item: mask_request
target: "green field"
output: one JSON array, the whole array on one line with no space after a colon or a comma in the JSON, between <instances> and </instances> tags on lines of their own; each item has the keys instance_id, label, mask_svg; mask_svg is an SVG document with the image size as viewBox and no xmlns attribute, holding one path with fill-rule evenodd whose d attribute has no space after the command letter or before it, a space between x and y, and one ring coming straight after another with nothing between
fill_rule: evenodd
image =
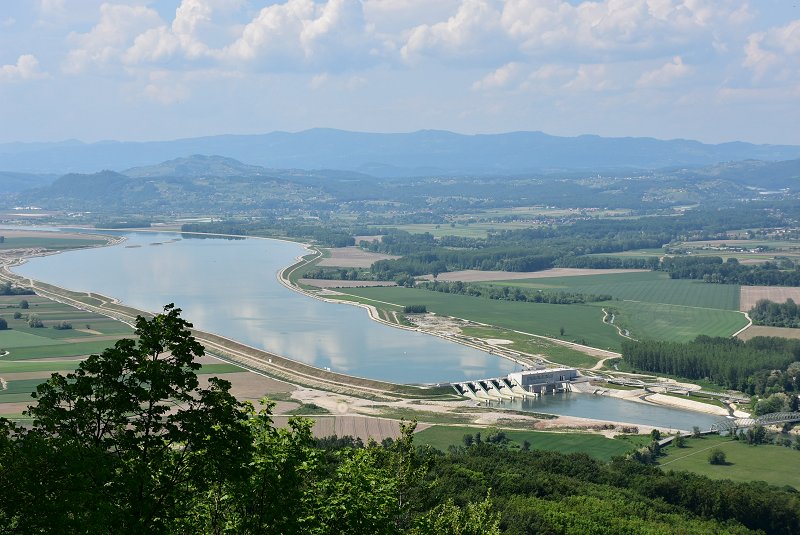
<instances>
[{"instance_id":1,"label":"green field","mask_svg":"<svg viewBox=\"0 0 800 535\"><path fill-rule=\"evenodd\" d=\"M780 486L789 485L800 490L800 472L797 468L800 464L800 451L780 446L770 445L749 446L744 442L734 441L727 437L712 436L696 439L686 439L687 448L668 447L664 450L667 455L659 459L659 464L664 470L689 471L717 479L730 479L736 481L751 481L758 480ZM726 454L727 465L712 465L708 463L708 453L714 447L718 447Z\"/></svg>"},{"instance_id":2,"label":"green field","mask_svg":"<svg viewBox=\"0 0 800 535\"><path fill-rule=\"evenodd\" d=\"M5 390L0 390L0 397L5 396L19 394L28 394L28 395L36 390L36 386L44 382L47 379L26 379L9 381Z\"/></svg>"},{"instance_id":3,"label":"green field","mask_svg":"<svg viewBox=\"0 0 800 535\"><path fill-rule=\"evenodd\" d=\"M114 345L117 340L101 340L99 341L93 341L69 343L62 343L47 345L20 347L4 347L10 354L0 359L12 359L16 361L32 359L42 359L72 357L78 357L101 353L104 350ZM0 344L3 343L2 335L0 335Z\"/></svg>"},{"instance_id":4,"label":"green field","mask_svg":"<svg viewBox=\"0 0 800 535\"><path fill-rule=\"evenodd\" d=\"M30 395L37 385L45 381L47 372L71 372L77 368L82 357L91 354L96 354L113 345L119 338L132 335L133 330L129 326L102 316L81 310L37 296L0 296L0 316L7 321L9 329L0 331L0 350L9 352L0 358L0 376L4 379L6 388L0 391L0 414L4 403L32 402ZM26 314L37 314L46 326L41 328L30 328L25 318ZM73 325L73 329L57 330L51 326L66 320ZM13 374L40 373L43 377L33 378L24 376L17 378ZM21 309L18 304L24 298L31 306L27 309ZM24 316L18 320L13 317L16 311Z\"/></svg>"},{"instance_id":5,"label":"green field","mask_svg":"<svg viewBox=\"0 0 800 535\"><path fill-rule=\"evenodd\" d=\"M76 360L52 361L6 361L0 358L0 377L2 374L17 373L40 372L44 371L53 372L69 372L73 371L77 368L80 361Z\"/></svg>"},{"instance_id":6,"label":"green field","mask_svg":"<svg viewBox=\"0 0 800 535\"><path fill-rule=\"evenodd\" d=\"M659 272L633 272L627 273L570 277L559 277L497 282L491 283L494 285L561 290L573 293L596 294L611 294L615 299L719 309L738 311L740 287L736 285L708 284L700 281L681 279L671 279L667 273Z\"/></svg>"},{"instance_id":7,"label":"green field","mask_svg":"<svg viewBox=\"0 0 800 535\"><path fill-rule=\"evenodd\" d=\"M225 363L220 363L216 364L203 364L201 368L197 372L198 375L221 374L245 372L246 370L239 366Z\"/></svg>"},{"instance_id":8,"label":"green field","mask_svg":"<svg viewBox=\"0 0 800 535\"><path fill-rule=\"evenodd\" d=\"M631 336L638 339L650 338L677 341L689 341L701 334L712 336L729 336L747 324L744 316L738 312L740 287L736 285L709 284L698 281L670 279L668 274L659 272L634 272L617 274L559 277L513 281L492 282L492 285L554 290L576 293L611 295L615 300L588 304L592 306L615 311L615 325L630 331Z\"/></svg>"},{"instance_id":9,"label":"green field","mask_svg":"<svg viewBox=\"0 0 800 535\"><path fill-rule=\"evenodd\" d=\"M618 350L622 339L613 326L604 324L602 320L603 314L599 308L586 305L557 305L493 300L414 289L394 287L369 288L341 289L336 291L403 306L417 304L426 304L428 311L510 329L583 343L595 347ZM562 327L566 330L563 338L559 333Z\"/></svg>"},{"instance_id":10,"label":"green field","mask_svg":"<svg viewBox=\"0 0 800 535\"><path fill-rule=\"evenodd\" d=\"M487 327L465 327L461 329L463 335L483 339L501 339L510 340L514 344L507 344L502 347L533 355L543 355L547 360L567 366L579 368L589 368L595 365L599 359L585 353L560 345L550 342L546 339L533 337L509 330Z\"/></svg>"},{"instance_id":11,"label":"green field","mask_svg":"<svg viewBox=\"0 0 800 535\"><path fill-rule=\"evenodd\" d=\"M617 314L615 323L621 327L630 331L630 335L638 339L647 338L683 342L690 341L701 335L727 337L748 324L743 314L728 310L697 308L664 304L621 301L605 305L614 309Z\"/></svg>"},{"instance_id":12,"label":"green field","mask_svg":"<svg viewBox=\"0 0 800 535\"><path fill-rule=\"evenodd\" d=\"M615 324L630 331L631 336L638 339L650 338L677 341L689 341L701 334L712 336L729 336L747 324L741 313L728 309L693 307L651 301L660 298L670 301L667 282L693 282L652 279L660 273L632 273L630 274L558 278L570 282L569 292L579 288L578 281L569 279L592 279L582 288L592 288L599 293L597 278L614 277L619 287L627 287L626 283L618 281L621 277L638 276L643 279L634 283L630 291L645 292L648 276L656 288L650 292L649 301L610 301L580 305L557 305L504 301L404 288L365 288L338 290L359 297L362 302L367 298L380 307L384 303L399 305L425 304L429 311L488 324L501 328L573 341L604 349L619 350L622 338L613 325L602 324L603 308L615 311ZM711 287L711 292L693 298L687 285L681 284L673 287L682 290L687 301L714 303L731 305L731 285L700 285ZM553 355L553 360L569 365L588 366L588 361L582 363L559 360L555 352L541 351L544 355ZM522 347L517 347L521 352L532 352ZM554 279L540 279L535 282L550 281ZM562 326L566 334L559 335ZM515 337L501 336L516 341Z\"/></svg>"},{"instance_id":13,"label":"green field","mask_svg":"<svg viewBox=\"0 0 800 535\"><path fill-rule=\"evenodd\" d=\"M531 445L531 449L558 451L564 453L584 453L600 460L609 460L613 457L624 455L640 446L641 440L636 436L630 437L610 439L600 435L583 433L565 433L533 431L503 430L514 445L521 446L526 439ZM427 444L442 451L447 451L448 447L463 445L463 435L480 432L484 438L490 433L491 429L460 426L446 426L436 425L414 434L414 440L416 444L423 445Z\"/></svg>"}]
</instances>

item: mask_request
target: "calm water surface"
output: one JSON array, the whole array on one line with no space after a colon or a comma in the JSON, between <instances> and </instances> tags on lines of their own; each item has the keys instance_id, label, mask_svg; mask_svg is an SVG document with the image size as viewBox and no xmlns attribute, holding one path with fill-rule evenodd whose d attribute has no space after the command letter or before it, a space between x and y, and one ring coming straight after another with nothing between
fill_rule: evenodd
<instances>
[{"instance_id":1,"label":"calm water surface","mask_svg":"<svg viewBox=\"0 0 800 535\"><path fill-rule=\"evenodd\" d=\"M365 310L348 305L322 302L287 289L277 281L275 274L305 252L299 244L274 240L205 238L183 238L171 233L119 233L127 238L121 245L69 252L34 259L13 270L22 275L74 290L91 291L114 297L131 306L157 313L164 304L172 302L184 310L183 315L198 328L316 366L347 374L402 383L431 383L500 376L520 368L514 362L429 335L392 328L370 320ZM684 429L697 425L706 428L718 418L692 412L630 402L614 398L577 394L562 394L504 405L509 408Z\"/></svg>"},{"instance_id":2,"label":"calm water surface","mask_svg":"<svg viewBox=\"0 0 800 535\"><path fill-rule=\"evenodd\" d=\"M178 239L175 233L125 233L126 240L121 245L69 252L33 259L14 270L19 274L74 290L98 292L140 309L156 312L171 301L184 310L183 315L198 328L319 367L327 367L336 372L403 383L432 383L503 375L520 367L511 361L429 335L392 328L370 320L365 310L348 305L326 303L287 289L276 280L276 273L305 252L299 244L274 240L199 238Z\"/></svg>"},{"instance_id":3,"label":"calm water surface","mask_svg":"<svg viewBox=\"0 0 800 535\"><path fill-rule=\"evenodd\" d=\"M546 395L539 398L530 400L507 402L497 406L520 410L558 414L562 415L630 423L640 425L649 425L690 431L694 425L706 430L721 417L655 405L622 400L617 398L578 393L561 393L553 395Z\"/></svg>"}]
</instances>

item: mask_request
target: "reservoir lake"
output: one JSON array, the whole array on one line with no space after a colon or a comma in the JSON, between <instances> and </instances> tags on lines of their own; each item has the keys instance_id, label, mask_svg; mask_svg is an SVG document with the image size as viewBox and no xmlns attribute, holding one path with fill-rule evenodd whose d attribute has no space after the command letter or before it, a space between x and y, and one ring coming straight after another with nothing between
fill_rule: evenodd
<instances>
[{"instance_id":1,"label":"reservoir lake","mask_svg":"<svg viewBox=\"0 0 800 535\"><path fill-rule=\"evenodd\" d=\"M18 274L73 290L95 292L119 299L126 305L156 313L166 304L174 302L194 327L315 366L346 374L401 383L436 383L501 376L520 369L518 363L430 335L387 326L371 320L364 309L345 304L327 303L288 289L278 282L277 273L307 251L294 242L260 239L191 238L177 233L137 232L107 233L126 237L121 244L34 258L13 270ZM708 428L718 417L698 413L599 396L569 393L509 404L509 408L682 429Z\"/></svg>"}]
</instances>

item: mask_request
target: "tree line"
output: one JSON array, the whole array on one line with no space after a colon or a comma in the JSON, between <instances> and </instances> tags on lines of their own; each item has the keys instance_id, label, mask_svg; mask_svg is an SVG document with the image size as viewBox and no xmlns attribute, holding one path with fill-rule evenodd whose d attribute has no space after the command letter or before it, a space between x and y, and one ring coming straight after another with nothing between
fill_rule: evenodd
<instances>
[{"instance_id":1,"label":"tree line","mask_svg":"<svg viewBox=\"0 0 800 535\"><path fill-rule=\"evenodd\" d=\"M790 298L783 303L778 303L765 299L758 300L755 305L748 313L754 324L759 325L793 328L800 328L800 311L796 303Z\"/></svg>"},{"instance_id":2,"label":"tree line","mask_svg":"<svg viewBox=\"0 0 800 535\"><path fill-rule=\"evenodd\" d=\"M746 342L735 338L709 337L701 334L693 342L683 343L652 340L632 341L627 339L621 343L624 362L635 370L661 373L695 379L705 379L728 388L759 395L787 390L796 391L797 385L785 373L792 363L800 360L800 340L771 337L756 337Z\"/></svg>"},{"instance_id":3,"label":"tree line","mask_svg":"<svg viewBox=\"0 0 800 535\"><path fill-rule=\"evenodd\" d=\"M32 289L15 286L10 283L12 282L6 282L1 284L0 285L0 295L6 296L17 295L32 295L35 293Z\"/></svg>"},{"instance_id":4,"label":"tree line","mask_svg":"<svg viewBox=\"0 0 800 535\"><path fill-rule=\"evenodd\" d=\"M55 374L37 389L29 426L19 426L0 418L0 533L126 533L177 534L184 533L437 534L680 532L747 533L751 530L787 534L800 532L800 502L797 493L761 484L711 480L702 476L664 471L620 458L607 464L584 455L542 451L513 449L506 440L476 441L469 447L452 447L447 453L414 445L414 424L404 424L399 439L367 444L348 438L314 439L309 420L292 417L287 428L275 427L268 406L259 411L231 396L229 382L214 377L200 384L196 359L205 352L171 304L159 316L136 319L137 340L126 339L80 363L77 372L66 375Z\"/></svg>"},{"instance_id":5,"label":"tree line","mask_svg":"<svg viewBox=\"0 0 800 535\"><path fill-rule=\"evenodd\" d=\"M702 257L667 257L662 260L660 269L669 273L670 277L674 279L689 279L702 280L709 283L751 285L774 286L800 286L800 267L789 260L785 260L780 263L771 261L754 265L742 265L735 257L724 260L720 257L700 256Z\"/></svg>"},{"instance_id":6,"label":"tree line","mask_svg":"<svg viewBox=\"0 0 800 535\"><path fill-rule=\"evenodd\" d=\"M391 280L402 274L411 276L466 269L513 271L538 271L556 267L574 267L664 269L676 273L673 278L688 278L679 274L679 264L666 268L660 265L658 257L636 258L623 258L588 256L597 254L616 253L645 248L660 248L673 241L724 238L728 230L745 226L768 227L780 224L781 218L758 208L740 207L736 209L713 209L689 211L678 217L649 216L636 219L582 219L566 224L490 232L486 238L447 236L436 238L429 233L414 234L396 229L381 229L382 240L364 243L363 247L370 251L401 256L395 260L384 260L374 263L371 270L380 280Z\"/></svg>"},{"instance_id":7,"label":"tree line","mask_svg":"<svg viewBox=\"0 0 800 535\"><path fill-rule=\"evenodd\" d=\"M561 291L532 289L527 288L468 283L460 281L420 281L415 284L416 288L440 292L499 300L517 301L539 303L562 304L574 304L605 301L613 299L612 295L604 294L593 294L573 293Z\"/></svg>"}]
</instances>

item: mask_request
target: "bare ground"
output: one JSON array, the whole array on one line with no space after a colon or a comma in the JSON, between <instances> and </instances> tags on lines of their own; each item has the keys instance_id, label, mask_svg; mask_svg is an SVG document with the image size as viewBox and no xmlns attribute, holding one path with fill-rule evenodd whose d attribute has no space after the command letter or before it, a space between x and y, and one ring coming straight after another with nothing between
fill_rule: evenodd
<instances>
[{"instance_id":1,"label":"bare ground","mask_svg":"<svg viewBox=\"0 0 800 535\"><path fill-rule=\"evenodd\" d=\"M278 393L291 392L295 387L287 383L280 381L251 372L242 370L242 372L221 374L219 377L232 383L231 392L235 397L241 401L249 400L257 404L258 400L270 394Z\"/></svg>"},{"instance_id":2,"label":"bare ground","mask_svg":"<svg viewBox=\"0 0 800 535\"><path fill-rule=\"evenodd\" d=\"M748 340L754 337L759 336L778 337L796 339L800 339L800 329L779 327L761 326L753 325L744 331L738 334L738 338L744 340Z\"/></svg>"},{"instance_id":3,"label":"bare ground","mask_svg":"<svg viewBox=\"0 0 800 535\"><path fill-rule=\"evenodd\" d=\"M400 258L396 256L365 251L355 246L350 247L336 248L329 249L330 257L324 258L317 264L320 266L326 266L362 268L370 267L373 263L379 260Z\"/></svg>"},{"instance_id":4,"label":"bare ground","mask_svg":"<svg viewBox=\"0 0 800 535\"><path fill-rule=\"evenodd\" d=\"M319 438L335 435L340 437L345 436L353 436L366 442L372 439L379 442L387 438L397 439L400 435L400 422L383 418L355 415L337 415L333 416L315 416L311 418L315 421L312 433ZM276 426L284 427L288 426L288 416L274 416L274 422ZM416 429L420 431L430 426L425 424L419 424Z\"/></svg>"},{"instance_id":5,"label":"bare ground","mask_svg":"<svg viewBox=\"0 0 800 535\"><path fill-rule=\"evenodd\" d=\"M559 277L596 275L641 272L649 270L625 269L588 269L566 268L555 268L546 270L533 272L482 271L474 270L467 270L442 273L438 275L437 279L444 281L480 282L487 281L533 279ZM432 275L426 275L421 279L432 280Z\"/></svg>"},{"instance_id":6,"label":"bare ground","mask_svg":"<svg viewBox=\"0 0 800 535\"><path fill-rule=\"evenodd\" d=\"M753 308L758 300L763 299L767 299L774 302L781 303L785 302L789 297L797 302L800 301L800 287L762 286L741 286L740 295L740 311L746 312Z\"/></svg>"}]
</instances>

